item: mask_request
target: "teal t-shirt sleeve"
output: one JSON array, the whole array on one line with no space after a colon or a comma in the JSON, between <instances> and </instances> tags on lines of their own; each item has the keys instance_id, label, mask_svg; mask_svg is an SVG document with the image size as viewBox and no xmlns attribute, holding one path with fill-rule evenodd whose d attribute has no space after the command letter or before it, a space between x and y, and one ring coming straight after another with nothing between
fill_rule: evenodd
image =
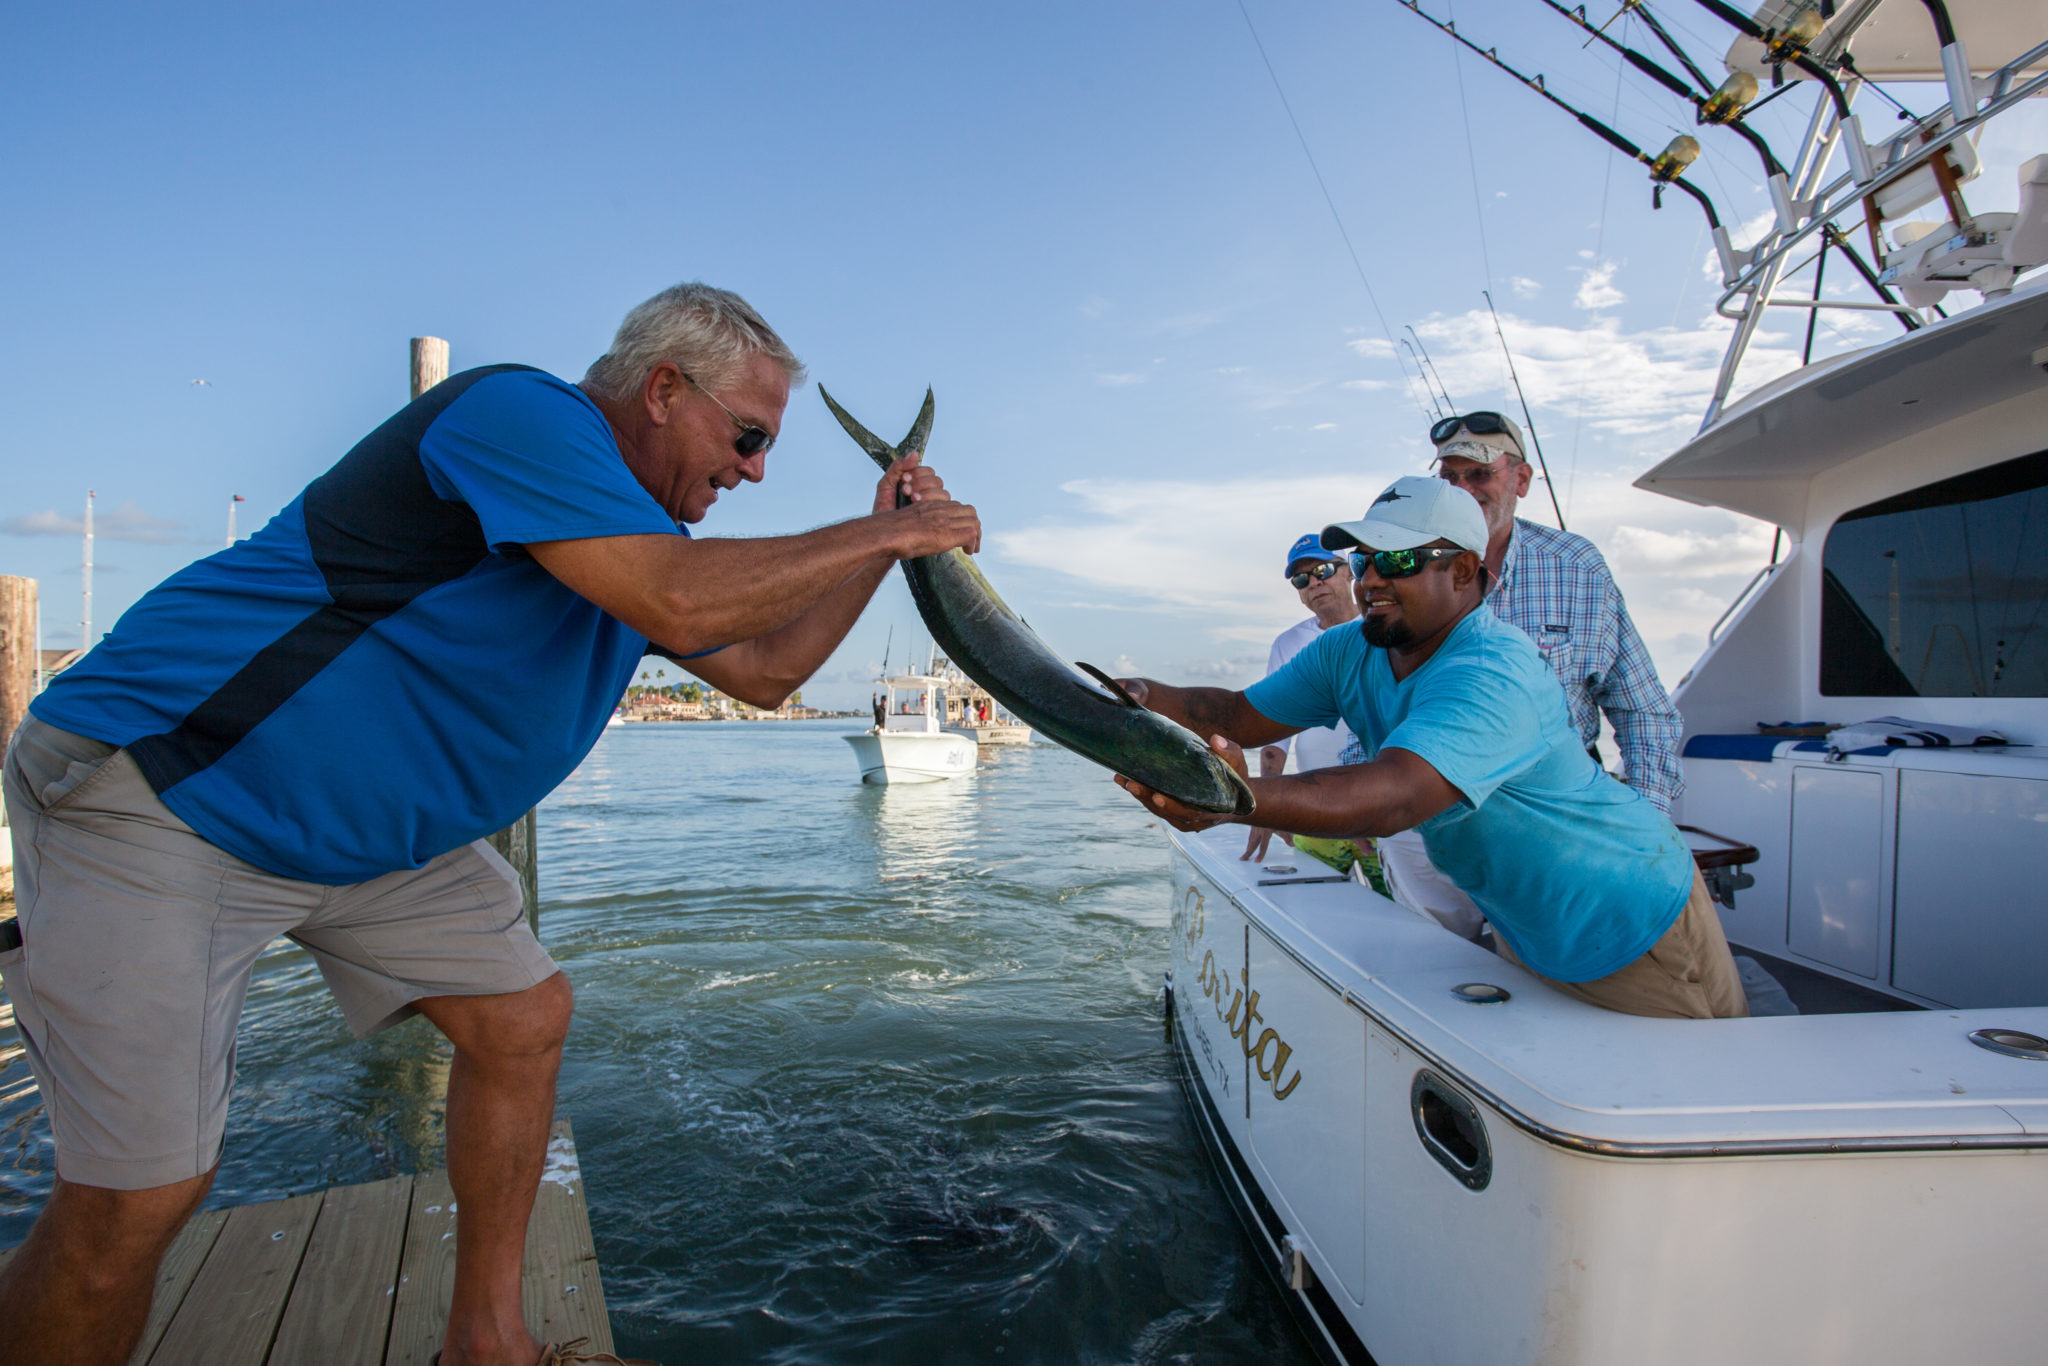
<instances>
[{"instance_id":1,"label":"teal t-shirt sleeve","mask_svg":"<svg viewBox=\"0 0 2048 1366\"><path fill-rule=\"evenodd\" d=\"M1421 757L1462 794L1471 808L1478 809L1506 782L1542 759L1548 751L1548 738L1529 693L1504 660L1500 667L1482 655L1454 660L1420 693L1405 717L1382 741L1379 749L1400 748Z\"/></svg>"},{"instance_id":2,"label":"teal t-shirt sleeve","mask_svg":"<svg viewBox=\"0 0 2048 1366\"><path fill-rule=\"evenodd\" d=\"M467 504L477 516L492 550L535 542L639 534L677 534L677 525L635 479L623 461L607 421L586 396L563 381L537 371L513 371L480 380L439 415L419 441L418 452L436 495Z\"/></svg>"},{"instance_id":3,"label":"teal t-shirt sleeve","mask_svg":"<svg viewBox=\"0 0 2048 1366\"><path fill-rule=\"evenodd\" d=\"M1300 650L1284 666L1244 690L1248 702L1260 715L1280 724L1305 729L1328 725L1343 718L1339 705L1338 673L1343 664L1337 630L1328 630Z\"/></svg>"}]
</instances>

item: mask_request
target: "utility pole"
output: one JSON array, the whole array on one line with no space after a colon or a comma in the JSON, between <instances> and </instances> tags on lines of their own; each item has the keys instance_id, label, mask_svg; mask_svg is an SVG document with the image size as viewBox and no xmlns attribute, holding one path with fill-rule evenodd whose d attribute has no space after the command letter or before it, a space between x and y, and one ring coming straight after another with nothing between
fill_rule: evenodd
<instances>
[{"instance_id":1,"label":"utility pole","mask_svg":"<svg viewBox=\"0 0 2048 1366\"><path fill-rule=\"evenodd\" d=\"M84 516L83 531L81 625L80 647L83 652L92 648L92 595L95 492L89 490Z\"/></svg>"},{"instance_id":2,"label":"utility pole","mask_svg":"<svg viewBox=\"0 0 2048 1366\"><path fill-rule=\"evenodd\" d=\"M523 902L530 925L538 931L537 814L531 809L510 826L489 837L488 842L512 867L519 878ZM428 336L412 338L410 344L410 394L415 400L448 377L449 369L449 343L444 339Z\"/></svg>"}]
</instances>

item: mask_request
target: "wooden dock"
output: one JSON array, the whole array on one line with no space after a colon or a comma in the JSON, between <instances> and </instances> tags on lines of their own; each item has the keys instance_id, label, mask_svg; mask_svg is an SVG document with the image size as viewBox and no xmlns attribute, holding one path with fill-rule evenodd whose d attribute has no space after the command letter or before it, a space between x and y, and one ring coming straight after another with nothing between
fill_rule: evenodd
<instances>
[{"instance_id":1,"label":"wooden dock","mask_svg":"<svg viewBox=\"0 0 2048 1366\"><path fill-rule=\"evenodd\" d=\"M428 1366L440 1345L453 1286L455 1204L445 1172L405 1176L195 1215L164 1260L146 1332L129 1366ZM557 1122L527 1239L523 1288L530 1329L545 1342L589 1337L593 1350L610 1351L613 1344L571 1131L565 1119Z\"/></svg>"}]
</instances>

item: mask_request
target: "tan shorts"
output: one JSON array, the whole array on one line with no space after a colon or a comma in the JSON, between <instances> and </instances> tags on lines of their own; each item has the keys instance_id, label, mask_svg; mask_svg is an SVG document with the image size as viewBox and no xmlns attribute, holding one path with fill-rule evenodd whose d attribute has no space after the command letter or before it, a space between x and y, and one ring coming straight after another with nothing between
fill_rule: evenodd
<instances>
[{"instance_id":1,"label":"tan shorts","mask_svg":"<svg viewBox=\"0 0 2048 1366\"><path fill-rule=\"evenodd\" d=\"M205 841L161 803L126 752L28 718L18 730L5 758L4 789L12 838L21 947L0 956L0 972L56 1138L58 1174L68 1182L117 1189L143 1189L199 1176L218 1161L233 1076L236 1028L253 965L268 945L285 935L312 953L354 1034L363 1038L416 1014L411 1002L430 996L511 993L539 984L558 970L527 927L515 874L482 842L451 851L422 867L343 887L301 882L260 870Z\"/></svg>"},{"instance_id":2,"label":"tan shorts","mask_svg":"<svg viewBox=\"0 0 2048 1366\"><path fill-rule=\"evenodd\" d=\"M1692 892L1678 919L1644 955L1611 975L1581 983L1565 983L1546 978L1557 989L1591 1004L1633 1015L1675 1018L1740 1018L1749 1015L1747 1000L1718 915L1703 880L1696 869ZM1495 939L1500 956L1527 969L1504 940Z\"/></svg>"}]
</instances>

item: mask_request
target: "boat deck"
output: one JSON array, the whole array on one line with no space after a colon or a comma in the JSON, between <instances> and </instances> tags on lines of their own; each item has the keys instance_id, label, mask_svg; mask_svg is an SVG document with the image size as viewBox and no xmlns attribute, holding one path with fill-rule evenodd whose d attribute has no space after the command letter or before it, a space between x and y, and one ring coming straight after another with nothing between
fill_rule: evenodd
<instances>
[{"instance_id":1,"label":"boat deck","mask_svg":"<svg viewBox=\"0 0 2048 1366\"><path fill-rule=\"evenodd\" d=\"M163 1263L147 1329L130 1366L428 1366L439 1348L453 1288L455 1204L445 1171L324 1190L282 1200L200 1212L187 1225ZM544 1342L589 1337L594 1350L610 1351L613 1344L570 1126L564 1119L556 1124L528 1235L523 1279L529 1326Z\"/></svg>"}]
</instances>

